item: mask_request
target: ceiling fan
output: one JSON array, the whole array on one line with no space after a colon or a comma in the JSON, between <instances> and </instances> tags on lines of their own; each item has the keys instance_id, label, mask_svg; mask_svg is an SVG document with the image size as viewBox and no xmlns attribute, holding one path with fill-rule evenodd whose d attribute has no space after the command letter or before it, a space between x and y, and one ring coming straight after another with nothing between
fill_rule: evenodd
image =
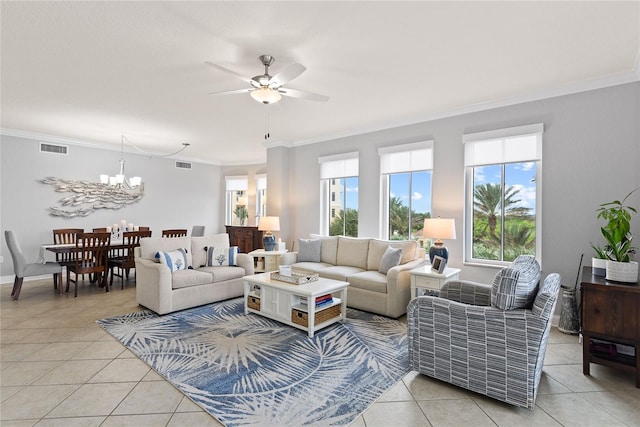
<instances>
[{"instance_id":1,"label":"ceiling fan","mask_svg":"<svg viewBox=\"0 0 640 427\"><path fill-rule=\"evenodd\" d=\"M251 78L245 77L233 71L208 61L206 63L212 67L219 70L232 75L251 85L250 88L227 91L209 93L213 95L221 95L245 93L249 93L253 99L264 104L271 104L279 101L282 95L286 96L314 101L327 101L330 97L310 92L282 87L287 83L302 74L307 68L302 65L297 63L291 64L272 77L269 73L269 67L274 63L275 59L272 55L262 55L258 58L265 67L264 74L255 76Z\"/></svg>"}]
</instances>

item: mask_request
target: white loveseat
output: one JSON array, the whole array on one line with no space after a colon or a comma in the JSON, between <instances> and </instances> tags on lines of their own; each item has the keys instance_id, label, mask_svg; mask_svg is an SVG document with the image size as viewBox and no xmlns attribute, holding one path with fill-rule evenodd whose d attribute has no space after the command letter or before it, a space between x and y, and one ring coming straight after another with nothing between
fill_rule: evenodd
<instances>
[{"instance_id":1,"label":"white loveseat","mask_svg":"<svg viewBox=\"0 0 640 427\"><path fill-rule=\"evenodd\" d=\"M164 314L192 307L236 297L243 295L243 277L254 273L253 257L246 254L237 254L236 266L222 266L206 267L206 247L229 248L229 234L217 234L208 236L168 238L154 237L140 239L140 247L135 249L136 286L137 302L159 314ZM156 254L160 251L167 252L176 250L182 248L187 249L187 264L192 268L171 272L169 267L157 261Z\"/></svg>"},{"instance_id":2,"label":"white loveseat","mask_svg":"<svg viewBox=\"0 0 640 427\"><path fill-rule=\"evenodd\" d=\"M291 265L293 269L317 272L321 277L350 282L347 295L347 306L395 318L405 314L410 298L410 279L409 270L417 267L424 263L424 252L415 241L388 241L369 238L352 238L340 236L322 237L315 236L308 240L298 240L294 249L306 252L301 246L319 240L321 241L319 258L308 262L309 256L305 253L303 259L298 259L298 251L285 253L280 259L280 265ZM398 264L388 269L386 274L380 272L382 259L388 247L399 248L403 251Z\"/></svg>"}]
</instances>

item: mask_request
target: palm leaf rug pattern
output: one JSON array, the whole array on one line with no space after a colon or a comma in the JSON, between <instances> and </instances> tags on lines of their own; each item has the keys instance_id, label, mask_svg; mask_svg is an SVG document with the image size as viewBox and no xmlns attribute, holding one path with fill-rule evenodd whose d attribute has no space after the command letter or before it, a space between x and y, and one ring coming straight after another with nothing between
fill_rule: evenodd
<instances>
[{"instance_id":1,"label":"palm leaf rug pattern","mask_svg":"<svg viewBox=\"0 0 640 427\"><path fill-rule=\"evenodd\" d=\"M399 321L351 309L347 310L347 320L317 332L312 339L305 332L254 314L245 315L243 299L239 298L160 316L148 310L96 321L99 325L165 378L221 422L228 426L255 425L347 425L408 372L406 326Z\"/></svg>"}]
</instances>

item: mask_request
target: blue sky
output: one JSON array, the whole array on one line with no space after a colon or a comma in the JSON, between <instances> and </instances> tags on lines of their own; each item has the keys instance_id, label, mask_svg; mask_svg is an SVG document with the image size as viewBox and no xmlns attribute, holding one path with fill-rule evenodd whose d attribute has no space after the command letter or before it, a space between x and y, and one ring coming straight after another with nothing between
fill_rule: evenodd
<instances>
[{"instance_id":1,"label":"blue sky","mask_svg":"<svg viewBox=\"0 0 640 427\"><path fill-rule=\"evenodd\" d=\"M411 190L412 208L414 212L423 213L431 212L431 172L414 172L414 176L413 185ZM409 173L393 174L390 184L391 197L398 197L406 207L409 205Z\"/></svg>"},{"instance_id":2,"label":"blue sky","mask_svg":"<svg viewBox=\"0 0 640 427\"><path fill-rule=\"evenodd\" d=\"M521 201L514 206L530 208L533 215L535 211L536 186L535 182L536 172L535 162L525 162L519 163L505 164L506 186L513 186L519 190L517 197ZM474 167L474 185L481 185L487 183L501 183L500 171L501 169L500 165L490 165L492 166Z\"/></svg>"}]
</instances>

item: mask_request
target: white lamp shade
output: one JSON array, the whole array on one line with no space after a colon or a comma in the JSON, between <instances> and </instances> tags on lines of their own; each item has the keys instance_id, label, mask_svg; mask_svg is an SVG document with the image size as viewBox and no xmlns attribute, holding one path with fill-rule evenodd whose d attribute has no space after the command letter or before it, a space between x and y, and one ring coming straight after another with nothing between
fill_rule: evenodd
<instances>
[{"instance_id":1,"label":"white lamp shade","mask_svg":"<svg viewBox=\"0 0 640 427\"><path fill-rule=\"evenodd\" d=\"M279 217L275 216L264 216L259 218L258 230L263 231L279 231L280 229Z\"/></svg>"},{"instance_id":2,"label":"white lamp shade","mask_svg":"<svg viewBox=\"0 0 640 427\"><path fill-rule=\"evenodd\" d=\"M278 102L281 98L281 94L276 90L266 87L261 87L250 92L251 97L255 100L262 103L267 104Z\"/></svg>"},{"instance_id":3,"label":"white lamp shade","mask_svg":"<svg viewBox=\"0 0 640 427\"><path fill-rule=\"evenodd\" d=\"M109 176L105 174L101 174L100 176L100 180L102 184L108 184L109 182Z\"/></svg>"},{"instance_id":4,"label":"white lamp shade","mask_svg":"<svg viewBox=\"0 0 640 427\"><path fill-rule=\"evenodd\" d=\"M140 185L142 181L141 182L141 177L132 177L130 180L130 185L133 187L139 186Z\"/></svg>"},{"instance_id":5,"label":"white lamp shade","mask_svg":"<svg viewBox=\"0 0 640 427\"><path fill-rule=\"evenodd\" d=\"M456 239L455 223L455 219L435 218L428 218L424 220L423 238L441 239Z\"/></svg>"}]
</instances>

